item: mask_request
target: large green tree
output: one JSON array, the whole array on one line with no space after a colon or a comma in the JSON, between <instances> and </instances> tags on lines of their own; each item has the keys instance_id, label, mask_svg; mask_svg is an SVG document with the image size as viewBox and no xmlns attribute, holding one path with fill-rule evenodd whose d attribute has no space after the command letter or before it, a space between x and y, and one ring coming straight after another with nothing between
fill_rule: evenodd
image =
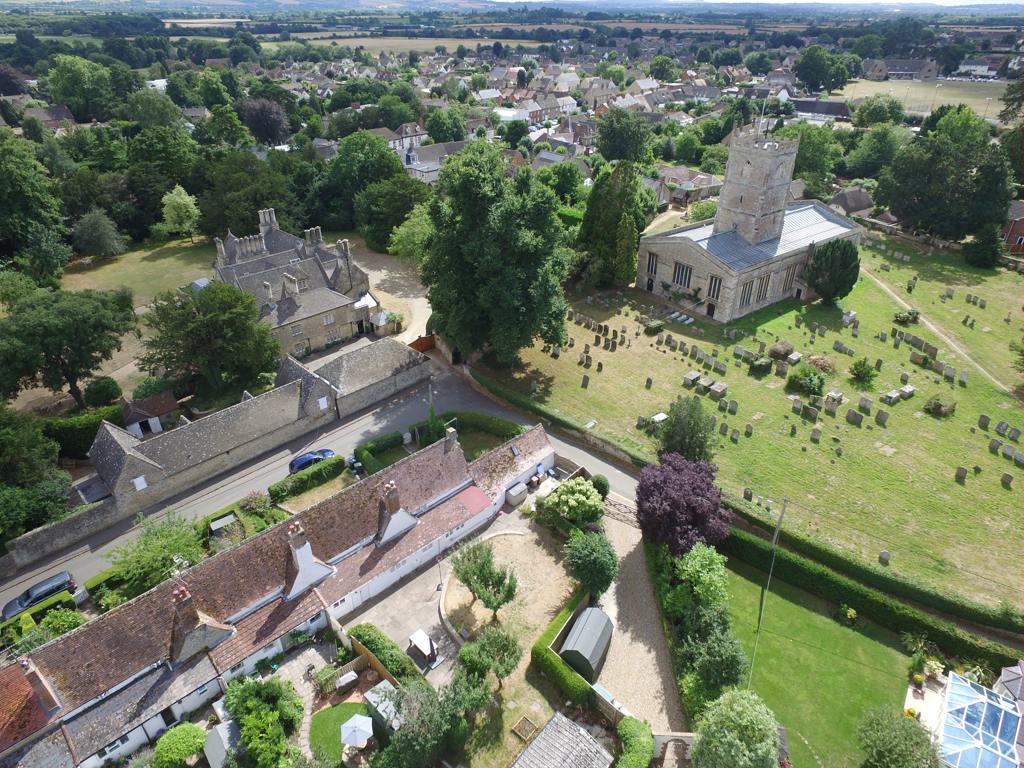
<instances>
[{"instance_id":1,"label":"large green tree","mask_svg":"<svg viewBox=\"0 0 1024 768\"><path fill-rule=\"evenodd\" d=\"M48 73L48 82L51 98L56 104L66 104L79 122L87 122L94 119L103 121L109 114L115 102L110 70L105 66L77 56L57 55Z\"/></svg>"},{"instance_id":2,"label":"large green tree","mask_svg":"<svg viewBox=\"0 0 1024 768\"><path fill-rule=\"evenodd\" d=\"M677 454L691 461L709 461L712 457L712 447L714 418L704 411L701 399L694 397L676 398L670 407L668 417L662 425L659 434L662 453L672 453Z\"/></svg>"},{"instance_id":3,"label":"large green tree","mask_svg":"<svg viewBox=\"0 0 1024 768\"><path fill-rule=\"evenodd\" d=\"M253 385L260 375L275 368L280 354L279 344L268 325L259 321L259 307L254 297L236 286L221 282L214 282L199 291L157 294L144 321L152 332L143 342L144 351L139 360L139 366L146 370L165 369L170 375L183 379L199 378L212 392L222 391L226 388Z\"/></svg>"},{"instance_id":4,"label":"large green tree","mask_svg":"<svg viewBox=\"0 0 1024 768\"><path fill-rule=\"evenodd\" d=\"M404 222L416 205L423 203L429 198L429 186L405 173L401 173L371 184L355 197L355 219L356 227L365 239L368 246L377 251L386 251L393 231Z\"/></svg>"},{"instance_id":5,"label":"large green tree","mask_svg":"<svg viewBox=\"0 0 1024 768\"><path fill-rule=\"evenodd\" d=\"M858 729L858 738L864 758L860 768L940 768L942 763L927 730L914 719L903 716L897 710L882 709L870 710L861 720Z\"/></svg>"},{"instance_id":6,"label":"large green tree","mask_svg":"<svg viewBox=\"0 0 1024 768\"><path fill-rule=\"evenodd\" d=\"M519 350L532 343L537 336L550 343L565 343L565 300L561 284L565 272L564 257L559 248L560 231L555 194L525 171L510 179L500 149L479 140L445 161L429 208L433 231L420 269L433 312L432 325L439 334L464 354L490 349L502 364L512 364Z\"/></svg>"},{"instance_id":7,"label":"large green tree","mask_svg":"<svg viewBox=\"0 0 1024 768\"><path fill-rule=\"evenodd\" d=\"M130 598L143 593L170 577L173 570L195 565L206 556L193 523L172 513L160 522L143 519L140 535L130 541L115 548L110 555L112 566L111 570L123 587L125 597Z\"/></svg>"},{"instance_id":8,"label":"large green tree","mask_svg":"<svg viewBox=\"0 0 1024 768\"><path fill-rule=\"evenodd\" d=\"M355 197L370 185L404 172L402 161L383 137L366 131L358 131L340 140L336 157L331 159L319 184L317 193L323 225L337 229L351 229L354 224Z\"/></svg>"},{"instance_id":9,"label":"large green tree","mask_svg":"<svg viewBox=\"0 0 1024 768\"><path fill-rule=\"evenodd\" d=\"M693 768L775 768L778 764L778 725L773 714L754 691L732 689L710 704L699 722L691 754Z\"/></svg>"},{"instance_id":10,"label":"large green tree","mask_svg":"<svg viewBox=\"0 0 1024 768\"><path fill-rule=\"evenodd\" d=\"M129 96L126 102L124 113L127 118L137 123L143 128L158 126L174 126L182 121L182 113L176 104L165 94L154 89L144 88L133 93Z\"/></svg>"},{"instance_id":11,"label":"large green tree","mask_svg":"<svg viewBox=\"0 0 1024 768\"><path fill-rule=\"evenodd\" d=\"M271 163L261 161L252 153L244 151L230 151L206 170L207 188L199 197L198 204L201 213L200 230L210 236L223 236L229 230L237 235L258 233L257 211L266 208L274 208L279 226L285 230L294 230L305 223L302 208L296 196L291 178L278 170Z\"/></svg>"},{"instance_id":12,"label":"large green tree","mask_svg":"<svg viewBox=\"0 0 1024 768\"><path fill-rule=\"evenodd\" d=\"M833 172L836 164L842 156L842 149L833 132L831 125L818 126L804 121L783 128L774 133L781 138L799 138L800 142L794 168L794 176L803 179L806 183L808 193L812 196L823 195L828 189L833 177Z\"/></svg>"},{"instance_id":13,"label":"large green tree","mask_svg":"<svg viewBox=\"0 0 1024 768\"><path fill-rule=\"evenodd\" d=\"M851 240L842 239L830 241L816 248L805 269L805 278L808 284L821 298L824 304L831 304L849 294L856 284L859 275L860 261L857 247Z\"/></svg>"},{"instance_id":14,"label":"large green tree","mask_svg":"<svg viewBox=\"0 0 1024 768\"><path fill-rule=\"evenodd\" d=\"M857 144L847 156L846 163L848 174L855 177L876 177L885 169L890 166L902 147L910 143L912 137L909 130L886 123L876 125L861 138Z\"/></svg>"},{"instance_id":15,"label":"large green tree","mask_svg":"<svg viewBox=\"0 0 1024 768\"><path fill-rule=\"evenodd\" d=\"M454 108L435 109L428 116L425 122L425 127L431 139L435 142L459 141L465 138L466 128L464 119L461 110Z\"/></svg>"},{"instance_id":16,"label":"large green tree","mask_svg":"<svg viewBox=\"0 0 1024 768\"><path fill-rule=\"evenodd\" d=\"M76 249L79 253L101 258L108 258L119 255L126 250L125 239L118 231L113 221L101 209L95 208L82 215L75 223L73 229L73 241Z\"/></svg>"},{"instance_id":17,"label":"large green tree","mask_svg":"<svg viewBox=\"0 0 1024 768\"><path fill-rule=\"evenodd\" d=\"M501 687L502 681L514 671L522 657L522 649L514 635L497 626L488 626L474 640L462 646L458 655L460 665L476 678L485 678L489 672L493 672Z\"/></svg>"},{"instance_id":18,"label":"large green tree","mask_svg":"<svg viewBox=\"0 0 1024 768\"><path fill-rule=\"evenodd\" d=\"M651 130L648 122L638 113L615 107L600 119L598 127L598 137L597 144L600 152L607 160L625 160L638 163L644 163L650 160L651 154L650 144Z\"/></svg>"},{"instance_id":19,"label":"large green tree","mask_svg":"<svg viewBox=\"0 0 1024 768\"><path fill-rule=\"evenodd\" d=\"M644 230L648 209L654 208L645 194L634 165L627 162L619 162L615 167L602 171L595 182L588 197L587 206L578 236L579 247L589 254L587 279L599 287L627 284L635 274L635 245L632 268L622 262L619 239L624 216L632 220L634 233Z\"/></svg>"},{"instance_id":20,"label":"large green tree","mask_svg":"<svg viewBox=\"0 0 1024 768\"><path fill-rule=\"evenodd\" d=\"M594 599L604 593L618 577L619 565L618 556L606 536L601 533L583 533L578 530L574 530L564 548L565 563L570 573Z\"/></svg>"},{"instance_id":21,"label":"large green tree","mask_svg":"<svg viewBox=\"0 0 1024 768\"><path fill-rule=\"evenodd\" d=\"M853 116L853 125L861 127L867 127L875 124L888 122L896 124L902 123L905 115L903 104L900 100L889 94L874 94L867 97L855 108Z\"/></svg>"},{"instance_id":22,"label":"large green tree","mask_svg":"<svg viewBox=\"0 0 1024 768\"><path fill-rule=\"evenodd\" d=\"M29 486L41 481L56 463L58 447L56 443L44 435L41 421L34 415L18 412L0 403L0 483L19 486Z\"/></svg>"},{"instance_id":23,"label":"large green tree","mask_svg":"<svg viewBox=\"0 0 1024 768\"><path fill-rule=\"evenodd\" d=\"M115 292L93 291L70 292L60 291L36 291L17 302L9 316L0 320L0 393L10 397L19 390L41 384L57 393L66 387L81 409L86 407L80 383L91 376L98 367L120 349L123 335L134 329L136 322L130 291L121 290Z\"/></svg>"}]
</instances>

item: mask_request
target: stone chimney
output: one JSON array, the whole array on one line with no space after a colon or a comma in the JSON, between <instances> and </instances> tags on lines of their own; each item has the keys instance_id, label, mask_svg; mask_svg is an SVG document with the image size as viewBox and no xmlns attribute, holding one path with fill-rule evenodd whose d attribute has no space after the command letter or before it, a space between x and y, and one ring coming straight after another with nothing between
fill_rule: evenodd
<instances>
[{"instance_id":1,"label":"stone chimney","mask_svg":"<svg viewBox=\"0 0 1024 768\"><path fill-rule=\"evenodd\" d=\"M321 231L321 227L317 226L309 229L304 230L305 244L310 247L315 247L323 242Z\"/></svg>"},{"instance_id":2,"label":"stone chimney","mask_svg":"<svg viewBox=\"0 0 1024 768\"><path fill-rule=\"evenodd\" d=\"M226 258L226 255L223 240L218 237L214 237L214 243L215 243L218 260L222 260Z\"/></svg>"},{"instance_id":3,"label":"stone chimney","mask_svg":"<svg viewBox=\"0 0 1024 768\"><path fill-rule=\"evenodd\" d=\"M171 596L174 612L171 637L170 660L173 665L187 660L200 652L211 649L234 633L233 627L218 622L198 610L188 589L182 585L172 588Z\"/></svg>"},{"instance_id":4,"label":"stone chimney","mask_svg":"<svg viewBox=\"0 0 1024 768\"><path fill-rule=\"evenodd\" d=\"M41 709L49 715L53 713L61 707L56 695L49 683L42 675L31 660L27 657L22 657L19 662L23 670L26 679L30 685Z\"/></svg>"},{"instance_id":5,"label":"stone chimney","mask_svg":"<svg viewBox=\"0 0 1024 768\"><path fill-rule=\"evenodd\" d=\"M288 564L285 599L292 600L334 573L335 569L314 556L303 527L299 522L293 522L287 527L288 543L291 558Z\"/></svg>"},{"instance_id":6,"label":"stone chimney","mask_svg":"<svg viewBox=\"0 0 1024 768\"><path fill-rule=\"evenodd\" d=\"M383 488L382 496L379 502L377 534L376 537L378 543L383 540L393 516L401 509L399 494L394 480L387 482Z\"/></svg>"},{"instance_id":7,"label":"stone chimney","mask_svg":"<svg viewBox=\"0 0 1024 768\"><path fill-rule=\"evenodd\" d=\"M446 430L444 439L445 443L444 448L444 452L447 454L454 448L457 443L457 432L455 428L449 427Z\"/></svg>"},{"instance_id":8,"label":"stone chimney","mask_svg":"<svg viewBox=\"0 0 1024 768\"><path fill-rule=\"evenodd\" d=\"M274 299L273 290L270 282L264 280L263 286L265 293L265 298L272 303Z\"/></svg>"},{"instance_id":9,"label":"stone chimney","mask_svg":"<svg viewBox=\"0 0 1024 768\"><path fill-rule=\"evenodd\" d=\"M283 275L284 283L284 293L290 296L294 296L299 293L298 284L298 279L290 274L286 273Z\"/></svg>"},{"instance_id":10,"label":"stone chimney","mask_svg":"<svg viewBox=\"0 0 1024 768\"><path fill-rule=\"evenodd\" d=\"M350 255L350 250L349 243L348 239L341 239L337 241L337 250L340 256L345 259L348 259Z\"/></svg>"},{"instance_id":11,"label":"stone chimney","mask_svg":"<svg viewBox=\"0 0 1024 768\"><path fill-rule=\"evenodd\" d=\"M265 236L269 231L279 229L276 218L276 214L273 208L259 210L260 232Z\"/></svg>"}]
</instances>

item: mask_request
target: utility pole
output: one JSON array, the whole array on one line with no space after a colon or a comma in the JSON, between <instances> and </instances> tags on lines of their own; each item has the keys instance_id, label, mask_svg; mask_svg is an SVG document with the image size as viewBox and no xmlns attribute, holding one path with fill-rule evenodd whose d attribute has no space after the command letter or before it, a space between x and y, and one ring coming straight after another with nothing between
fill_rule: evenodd
<instances>
[{"instance_id":1,"label":"utility pole","mask_svg":"<svg viewBox=\"0 0 1024 768\"><path fill-rule=\"evenodd\" d=\"M758 620L749 669L747 687L750 688L755 664L758 645L764 618L766 600L770 587L775 563L778 540L783 522L788 500L784 497L782 507L772 538L772 556L766 582L761 592Z\"/></svg>"}]
</instances>

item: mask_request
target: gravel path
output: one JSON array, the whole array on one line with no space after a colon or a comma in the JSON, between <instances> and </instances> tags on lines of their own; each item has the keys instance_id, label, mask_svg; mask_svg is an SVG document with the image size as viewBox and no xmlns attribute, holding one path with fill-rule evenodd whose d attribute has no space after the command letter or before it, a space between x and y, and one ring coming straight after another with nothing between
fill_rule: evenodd
<instances>
[{"instance_id":1,"label":"gravel path","mask_svg":"<svg viewBox=\"0 0 1024 768\"><path fill-rule=\"evenodd\" d=\"M615 624L608 655L598 681L635 716L649 722L656 733L684 731L685 726L669 653L661 628L660 617L648 573L639 529L610 515L605 516L606 533L620 558L619 581L601 598L600 604Z\"/></svg>"}]
</instances>

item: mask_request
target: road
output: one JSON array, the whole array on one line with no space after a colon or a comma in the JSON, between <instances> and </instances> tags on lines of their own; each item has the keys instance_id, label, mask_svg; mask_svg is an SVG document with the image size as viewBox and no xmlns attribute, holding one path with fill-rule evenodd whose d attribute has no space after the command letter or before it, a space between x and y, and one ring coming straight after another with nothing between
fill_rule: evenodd
<instances>
[{"instance_id":1,"label":"road","mask_svg":"<svg viewBox=\"0 0 1024 768\"><path fill-rule=\"evenodd\" d=\"M426 384L402 393L383 404L329 429L315 431L207 482L190 492L168 500L162 508L149 514L149 519L162 520L173 510L187 519L197 519L233 503L252 491L265 491L270 484L286 477L288 463L295 454L313 447L327 447L342 455L351 455L356 445L377 434L402 429L427 417L429 393ZM60 570L68 570L80 583L109 567L109 555L112 549L138 536L139 527L130 520L91 536L74 548L32 565L5 582L0 590L0 606L40 579ZM435 362L435 373L431 383L434 407L437 413L449 410L469 410L485 412L525 424L534 424L537 420L498 405L475 391L458 374ZM617 466L598 458L574 443L548 435L559 454L609 478L612 489L629 499L634 499L636 481Z\"/></svg>"}]
</instances>

